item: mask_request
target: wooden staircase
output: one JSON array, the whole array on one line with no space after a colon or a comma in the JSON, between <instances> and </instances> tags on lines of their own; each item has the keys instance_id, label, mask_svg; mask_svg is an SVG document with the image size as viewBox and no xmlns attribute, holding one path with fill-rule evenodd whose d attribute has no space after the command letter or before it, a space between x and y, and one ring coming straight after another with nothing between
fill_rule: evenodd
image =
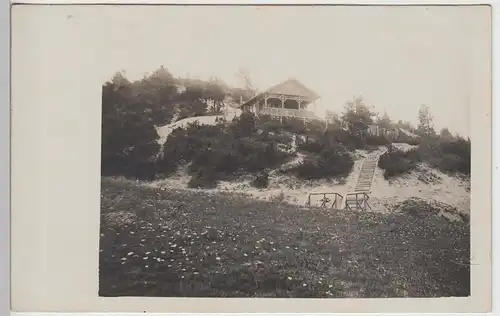
<instances>
[{"instance_id":1,"label":"wooden staircase","mask_svg":"<svg viewBox=\"0 0 500 316\"><path fill-rule=\"evenodd\" d=\"M371 208L368 202L369 200L369 195L375 172L378 162L378 157L374 159L365 159L362 164L358 177L354 191L345 195L344 201L345 205L345 209L350 210L360 210L365 211Z\"/></svg>"},{"instance_id":2,"label":"wooden staircase","mask_svg":"<svg viewBox=\"0 0 500 316\"><path fill-rule=\"evenodd\" d=\"M369 192L371 188L371 185L373 181L373 177L375 172L376 166L377 168L378 159L367 159L363 161L360 172L358 176L357 183L356 182L355 192Z\"/></svg>"}]
</instances>

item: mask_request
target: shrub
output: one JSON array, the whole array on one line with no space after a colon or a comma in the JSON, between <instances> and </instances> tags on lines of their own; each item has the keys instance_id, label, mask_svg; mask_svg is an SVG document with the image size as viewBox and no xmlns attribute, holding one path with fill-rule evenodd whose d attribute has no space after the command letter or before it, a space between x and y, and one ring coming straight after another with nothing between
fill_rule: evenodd
<instances>
[{"instance_id":1,"label":"shrub","mask_svg":"<svg viewBox=\"0 0 500 316\"><path fill-rule=\"evenodd\" d=\"M327 138L332 139L337 143L344 145L347 149L351 150L363 148L364 147L364 143L363 139L344 130L339 129L337 130L327 131Z\"/></svg>"},{"instance_id":2,"label":"shrub","mask_svg":"<svg viewBox=\"0 0 500 316\"><path fill-rule=\"evenodd\" d=\"M103 88L101 159L101 174L105 176L110 175L117 175L146 180L153 179L155 174L155 158L159 150L159 146L157 140L159 137L151 120L144 115L143 109L137 108L131 99L133 94L132 91L133 87L129 83L122 85L111 83L107 83Z\"/></svg>"},{"instance_id":3,"label":"shrub","mask_svg":"<svg viewBox=\"0 0 500 316\"><path fill-rule=\"evenodd\" d=\"M324 146L317 142L313 142L306 142L299 144L297 148L300 150L305 151L311 153L320 153L324 148Z\"/></svg>"},{"instance_id":4,"label":"shrub","mask_svg":"<svg viewBox=\"0 0 500 316\"><path fill-rule=\"evenodd\" d=\"M189 170L190 174L196 174L202 170L208 168L214 169L216 179L241 172L258 172L281 164L293 155L287 149L291 140L290 136L278 135L270 135L266 133L259 133L256 127L256 118L250 113L245 113L227 125L221 124L213 126L190 124L184 129L178 129L173 131L165 143L163 159L159 164L163 172L172 172L181 164L190 163Z\"/></svg>"},{"instance_id":5,"label":"shrub","mask_svg":"<svg viewBox=\"0 0 500 316\"><path fill-rule=\"evenodd\" d=\"M269 185L269 173L265 172L262 172L262 173L256 176L252 183L253 186L257 188L267 188Z\"/></svg>"},{"instance_id":6,"label":"shrub","mask_svg":"<svg viewBox=\"0 0 500 316\"><path fill-rule=\"evenodd\" d=\"M461 173L466 175L470 175L471 165L471 145L470 141L459 137L456 138L442 137L440 138L432 138L424 140L419 146L418 150L424 161L436 168L444 172L453 173Z\"/></svg>"},{"instance_id":7,"label":"shrub","mask_svg":"<svg viewBox=\"0 0 500 316\"><path fill-rule=\"evenodd\" d=\"M339 177L345 177L351 172L354 165L354 162L350 154L341 146L336 146L338 147L324 149L318 157L310 157L291 170L295 172L299 178L311 180L312 179Z\"/></svg>"},{"instance_id":8,"label":"shrub","mask_svg":"<svg viewBox=\"0 0 500 316\"><path fill-rule=\"evenodd\" d=\"M369 135L367 135L364 140L366 145L377 146L381 146L388 145L392 142L390 140L383 136Z\"/></svg>"},{"instance_id":9,"label":"shrub","mask_svg":"<svg viewBox=\"0 0 500 316\"><path fill-rule=\"evenodd\" d=\"M404 174L409 173L417 167L417 163L421 160L420 159L417 149L413 149L408 151L396 150L390 145L387 152L380 156L378 163L379 167L384 170L384 178L386 179Z\"/></svg>"},{"instance_id":10,"label":"shrub","mask_svg":"<svg viewBox=\"0 0 500 316\"><path fill-rule=\"evenodd\" d=\"M215 173L208 168L206 169L202 169L200 170L196 173L192 175L190 180L188 183L188 187L193 188L215 188L217 184L216 177Z\"/></svg>"}]
</instances>

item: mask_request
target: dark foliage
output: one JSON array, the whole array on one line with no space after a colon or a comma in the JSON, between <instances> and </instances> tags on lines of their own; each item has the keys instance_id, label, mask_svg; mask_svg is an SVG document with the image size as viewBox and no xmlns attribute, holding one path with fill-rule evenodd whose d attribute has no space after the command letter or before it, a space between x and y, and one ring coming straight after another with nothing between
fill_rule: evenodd
<instances>
[{"instance_id":1,"label":"dark foliage","mask_svg":"<svg viewBox=\"0 0 500 316\"><path fill-rule=\"evenodd\" d=\"M379 162L379 167L385 170L384 176L387 178L407 173L416 168L418 162L424 162L446 173L457 173L470 175L471 161L471 145L470 141L459 137L455 138L444 137L425 138L416 149L405 152L393 149L390 145L388 152L381 156Z\"/></svg>"},{"instance_id":2,"label":"dark foliage","mask_svg":"<svg viewBox=\"0 0 500 316\"><path fill-rule=\"evenodd\" d=\"M384 172L384 176L386 179L404 174L410 172L416 168L420 158L418 151L415 149L407 151L396 150L392 146L388 146L388 151L380 157L378 164L380 168L385 170Z\"/></svg>"},{"instance_id":3,"label":"dark foliage","mask_svg":"<svg viewBox=\"0 0 500 316\"><path fill-rule=\"evenodd\" d=\"M267 188L269 185L269 173L267 172L263 172L259 174L258 174L252 182L252 185L257 188Z\"/></svg>"},{"instance_id":4,"label":"dark foliage","mask_svg":"<svg viewBox=\"0 0 500 316\"><path fill-rule=\"evenodd\" d=\"M101 160L101 171L102 175L122 175L127 177L150 180L154 177L155 171L155 156L158 152L159 146L157 142L158 136L151 119L144 115L131 100L132 90L130 84L126 81L119 81L115 78L115 82L107 83L103 88L102 125Z\"/></svg>"},{"instance_id":5,"label":"dark foliage","mask_svg":"<svg viewBox=\"0 0 500 316\"><path fill-rule=\"evenodd\" d=\"M428 138L421 142L419 149L420 154L426 162L444 172L453 173L459 173L467 175L470 175L471 167L471 142L460 137L436 137L432 138Z\"/></svg>"},{"instance_id":6,"label":"dark foliage","mask_svg":"<svg viewBox=\"0 0 500 316\"><path fill-rule=\"evenodd\" d=\"M170 123L175 116L179 119L194 116L206 115L208 113L220 113L227 96L232 96L232 89L216 78L208 81L177 78L173 77L167 69L161 67L138 81L131 82L123 74L118 73L108 82L103 85L102 100L102 136L101 171L103 175L120 175L133 178L151 179L158 174L156 160L159 149L158 136L155 127ZM183 151L182 155L192 155L192 150Z\"/></svg>"},{"instance_id":7,"label":"dark foliage","mask_svg":"<svg viewBox=\"0 0 500 316\"><path fill-rule=\"evenodd\" d=\"M374 146L382 146L391 144L391 141L385 137L383 136L370 135L366 135L364 139L364 140L365 145Z\"/></svg>"},{"instance_id":8,"label":"dark foliage","mask_svg":"<svg viewBox=\"0 0 500 316\"><path fill-rule=\"evenodd\" d=\"M309 157L298 166L290 170L296 173L299 178L305 179L336 178L345 177L351 172L354 165L354 162L351 156L343 146L336 146L332 147L326 147L316 156Z\"/></svg>"},{"instance_id":9,"label":"dark foliage","mask_svg":"<svg viewBox=\"0 0 500 316\"><path fill-rule=\"evenodd\" d=\"M319 154L324 148L324 147L321 143L314 141L310 141L302 143L298 146L298 148L299 150L311 153Z\"/></svg>"},{"instance_id":10,"label":"dark foliage","mask_svg":"<svg viewBox=\"0 0 500 316\"><path fill-rule=\"evenodd\" d=\"M190 188L200 188L207 189L216 187L217 183L215 179L216 177L214 173L215 172L208 168L204 168L206 169L201 169L197 172L192 175L188 184L189 189Z\"/></svg>"},{"instance_id":11,"label":"dark foliage","mask_svg":"<svg viewBox=\"0 0 500 316\"><path fill-rule=\"evenodd\" d=\"M257 132L257 121L254 115L250 113L245 113L228 124L219 124L214 126L191 124L184 129L177 129L172 132L164 146L164 153L163 158L158 164L160 171L166 173L175 171L180 164L189 164L189 173L197 175L202 173L214 180L218 180L227 175L231 175L241 172L257 172L280 165L292 155L280 148L290 142L290 137Z\"/></svg>"}]
</instances>

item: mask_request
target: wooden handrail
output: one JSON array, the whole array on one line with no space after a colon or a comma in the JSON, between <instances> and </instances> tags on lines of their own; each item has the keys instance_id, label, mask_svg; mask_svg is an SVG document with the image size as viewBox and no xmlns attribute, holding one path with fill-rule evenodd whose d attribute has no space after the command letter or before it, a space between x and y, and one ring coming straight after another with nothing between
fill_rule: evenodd
<instances>
[{"instance_id":1,"label":"wooden handrail","mask_svg":"<svg viewBox=\"0 0 500 316\"><path fill-rule=\"evenodd\" d=\"M351 210L351 208L347 202L347 197L351 196L355 196L355 202L356 208L358 208L365 212L368 207L371 211L373 211L371 207L368 202L369 198L369 196L367 192L352 192L354 193L350 193L346 194L346 200L345 207L346 209ZM360 195L364 197L361 201L357 199Z\"/></svg>"},{"instance_id":2,"label":"wooden handrail","mask_svg":"<svg viewBox=\"0 0 500 316\"><path fill-rule=\"evenodd\" d=\"M315 116L314 112L304 109L293 109L281 108L265 107L260 110L260 113L267 115L285 117L311 118L314 118Z\"/></svg>"},{"instance_id":3,"label":"wooden handrail","mask_svg":"<svg viewBox=\"0 0 500 316\"><path fill-rule=\"evenodd\" d=\"M316 193L311 193L308 195L308 199L306 203L306 207L311 205L311 196L316 195L323 195L323 199L319 200L322 202L321 207L323 208L327 208L329 203L331 200L326 196L329 195L334 195L334 199L332 204L331 204L330 208L335 208L338 206L339 200L342 201L343 197L341 194L334 192L314 192Z\"/></svg>"}]
</instances>

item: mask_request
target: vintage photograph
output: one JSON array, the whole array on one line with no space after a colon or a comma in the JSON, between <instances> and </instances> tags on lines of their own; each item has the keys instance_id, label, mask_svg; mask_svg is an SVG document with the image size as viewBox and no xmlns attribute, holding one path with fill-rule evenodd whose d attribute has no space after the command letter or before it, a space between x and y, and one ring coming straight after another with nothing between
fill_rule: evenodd
<instances>
[{"instance_id":1,"label":"vintage photograph","mask_svg":"<svg viewBox=\"0 0 500 316\"><path fill-rule=\"evenodd\" d=\"M117 54L106 67L110 73L102 83L101 162L101 195L99 253L99 297L135 296L150 297L368 298L467 297L471 295L470 260L471 135L469 113L474 107L472 94L475 42L484 30L475 23L474 6L160 6L146 19L128 16L112 27L123 28L123 38L113 39Z\"/></svg>"}]
</instances>

